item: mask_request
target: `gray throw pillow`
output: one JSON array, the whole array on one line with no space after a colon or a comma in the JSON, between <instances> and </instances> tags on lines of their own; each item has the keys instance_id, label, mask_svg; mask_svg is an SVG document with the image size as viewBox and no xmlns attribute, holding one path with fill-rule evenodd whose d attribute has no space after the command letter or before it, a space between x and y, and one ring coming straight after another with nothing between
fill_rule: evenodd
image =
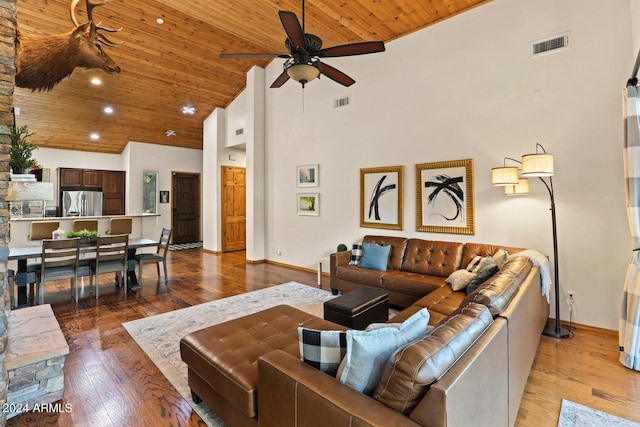
<instances>
[{"instance_id":1,"label":"gray throw pillow","mask_svg":"<svg viewBox=\"0 0 640 427\"><path fill-rule=\"evenodd\" d=\"M473 292L483 283L499 271L498 265L496 263L492 258L489 257L484 259L484 260L478 269L476 273L476 277L467 285L466 290L466 294L468 295Z\"/></svg>"}]
</instances>

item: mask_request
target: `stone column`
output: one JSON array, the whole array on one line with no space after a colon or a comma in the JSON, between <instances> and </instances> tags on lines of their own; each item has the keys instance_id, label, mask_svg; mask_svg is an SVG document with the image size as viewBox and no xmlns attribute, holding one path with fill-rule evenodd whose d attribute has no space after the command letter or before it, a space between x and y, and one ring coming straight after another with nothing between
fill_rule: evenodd
<instances>
[{"instance_id":1,"label":"stone column","mask_svg":"<svg viewBox=\"0 0 640 427\"><path fill-rule=\"evenodd\" d=\"M8 244L10 236L9 215L5 199L7 192L9 177L9 163L11 144L9 128L14 125L13 110L13 97L15 77L15 39L17 22L16 15L16 6L17 0L0 0L0 407L6 402L8 386L7 372L5 362L8 336L7 331L7 317L10 312L10 304L7 285L7 270ZM5 411L0 411L0 425L4 425L6 421L6 415Z\"/></svg>"}]
</instances>

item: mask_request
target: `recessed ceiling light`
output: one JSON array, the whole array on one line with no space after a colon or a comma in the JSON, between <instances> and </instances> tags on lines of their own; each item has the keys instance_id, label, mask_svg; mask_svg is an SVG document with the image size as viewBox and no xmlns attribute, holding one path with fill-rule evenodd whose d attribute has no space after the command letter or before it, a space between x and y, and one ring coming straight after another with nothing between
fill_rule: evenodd
<instances>
[{"instance_id":1,"label":"recessed ceiling light","mask_svg":"<svg viewBox=\"0 0 640 427\"><path fill-rule=\"evenodd\" d=\"M102 83L101 79L97 77L93 77L91 80L91 83L94 85L101 85Z\"/></svg>"},{"instance_id":2,"label":"recessed ceiling light","mask_svg":"<svg viewBox=\"0 0 640 427\"><path fill-rule=\"evenodd\" d=\"M89 135L91 139L95 141L100 139L100 135L98 133L94 132Z\"/></svg>"},{"instance_id":3,"label":"recessed ceiling light","mask_svg":"<svg viewBox=\"0 0 640 427\"><path fill-rule=\"evenodd\" d=\"M110 106L106 106L103 108L103 112L106 114L113 114L114 112L114 108Z\"/></svg>"},{"instance_id":4,"label":"recessed ceiling light","mask_svg":"<svg viewBox=\"0 0 640 427\"><path fill-rule=\"evenodd\" d=\"M176 131L174 130L166 130L165 133L167 137L174 136L176 135Z\"/></svg>"},{"instance_id":5,"label":"recessed ceiling light","mask_svg":"<svg viewBox=\"0 0 640 427\"><path fill-rule=\"evenodd\" d=\"M186 105L187 106L183 106L182 111L183 114L190 115L194 115L196 111L195 107Z\"/></svg>"},{"instance_id":6,"label":"recessed ceiling light","mask_svg":"<svg viewBox=\"0 0 640 427\"><path fill-rule=\"evenodd\" d=\"M164 24L164 22L165 22L163 18L159 17L156 19L156 23L160 25Z\"/></svg>"}]
</instances>

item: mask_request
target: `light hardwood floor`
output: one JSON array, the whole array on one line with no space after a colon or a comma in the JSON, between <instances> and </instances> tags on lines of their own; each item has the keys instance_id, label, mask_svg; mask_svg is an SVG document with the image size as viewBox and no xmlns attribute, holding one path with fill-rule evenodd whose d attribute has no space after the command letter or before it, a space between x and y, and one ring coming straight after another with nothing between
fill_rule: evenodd
<instances>
[{"instance_id":1,"label":"light hardwood floor","mask_svg":"<svg viewBox=\"0 0 640 427\"><path fill-rule=\"evenodd\" d=\"M51 304L69 345L70 352L65 365L65 392L63 403L71 405L72 411L67 413L27 413L9 420L7 426L204 426L201 420L122 327L124 322L291 281L317 286L317 274L275 265L245 263L244 251L215 255L199 249L172 252L168 254L169 281L165 284L157 280L154 266L147 266L141 281L142 290L135 294L125 295L114 286L107 275L101 282L100 300L86 294L77 305L70 301L68 281L47 283L46 302ZM560 340L542 337L536 359L525 391L516 425L523 427L556 427L561 399L566 398L640 423L640 373L626 369L618 363L617 336L616 332L579 328L572 339ZM328 287L328 277L324 277L323 286Z\"/></svg>"}]
</instances>

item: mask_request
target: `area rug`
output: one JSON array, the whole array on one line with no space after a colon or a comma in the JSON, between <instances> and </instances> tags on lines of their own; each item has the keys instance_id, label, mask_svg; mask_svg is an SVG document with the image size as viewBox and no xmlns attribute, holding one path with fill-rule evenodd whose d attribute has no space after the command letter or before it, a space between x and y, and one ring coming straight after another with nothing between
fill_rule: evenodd
<instances>
[{"instance_id":1,"label":"area rug","mask_svg":"<svg viewBox=\"0 0 640 427\"><path fill-rule=\"evenodd\" d=\"M320 289L294 282L284 284L190 307L129 322L123 323L124 327L169 381L209 426L221 427L225 424L203 403L197 404L193 402L187 380L187 367L180 358L179 342L182 337L194 331L216 324L256 312L280 304L287 304L320 317L323 317L323 302L334 297L331 293Z\"/></svg>"},{"instance_id":2,"label":"area rug","mask_svg":"<svg viewBox=\"0 0 640 427\"><path fill-rule=\"evenodd\" d=\"M635 427L639 427L640 424L582 405L565 399L563 399L558 423L558 427Z\"/></svg>"},{"instance_id":3,"label":"area rug","mask_svg":"<svg viewBox=\"0 0 640 427\"><path fill-rule=\"evenodd\" d=\"M195 242L191 243L173 244L169 245L168 249L172 251L177 250L181 250L199 248L203 247L203 242Z\"/></svg>"}]
</instances>

